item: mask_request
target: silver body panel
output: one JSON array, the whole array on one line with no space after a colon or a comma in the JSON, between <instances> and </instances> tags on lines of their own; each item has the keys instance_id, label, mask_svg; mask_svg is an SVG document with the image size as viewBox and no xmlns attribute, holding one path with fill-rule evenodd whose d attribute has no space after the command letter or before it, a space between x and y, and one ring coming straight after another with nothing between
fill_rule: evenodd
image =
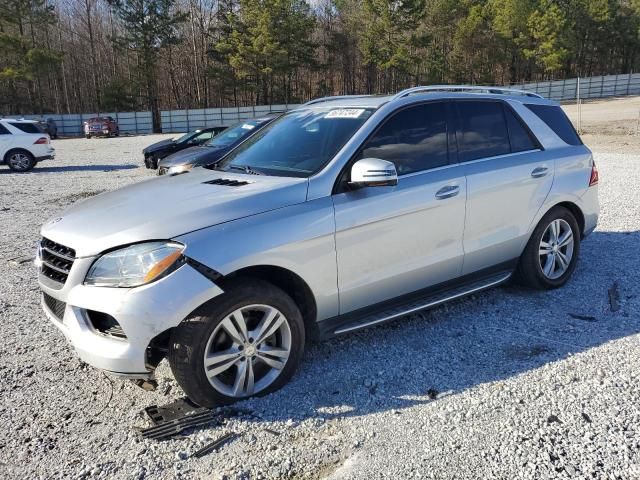
<instances>
[{"instance_id":1,"label":"silver body panel","mask_svg":"<svg viewBox=\"0 0 640 480\"><path fill-rule=\"evenodd\" d=\"M336 226L336 246L338 270L338 284L340 292L340 313L344 313L417 290L422 286L432 285L447 281L460 275L464 256L463 239L465 213L466 181L460 165L440 169L401 176L396 187L367 188L334 195ZM447 184L459 186L459 195L439 201L434 194Z\"/></svg>"},{"instance_id":2,"label":"silver body panel","mask_svg":"<svg viewBox=\"0 0 640 480\"><path fill-rule=\"evenodd\" d=\"M193 309L223 293L221 287L188 264L154 283L134 288L110 288L83 285L84 278L93 261L106 251L142 241L173 240L185 245L184 255L225 276L252 267L279 267L295 274L307 284L315 300L318 322L519 258L538 220L557 203L570 202L583 212L585 236L597 226L598 213L597 187L588 187L592 158L586 146L569 146L523 104L557 105L544 99L505 94L481 96L508 102L540 141L541 149L443 166L435 169L399 176L397 185L373 187L335 194L336 180L362 144L391 113L410 104L435 100L478 98L478 93L438 92L415 93L394 97L362 96L318 100L299 109L328 109L338 107L374 107L376 111L319 172L306 179L248 175L197 168L183 175L156 178L81 202L71 207L42 227L42 236L75 250L77 256L65 285L57 289L41 281L42 291L67 304L61 321L45 306L45 312L67 337L84 360L98 368L136 376L148 375L151 370L145 362L145 351L153 337L179 324ZM87 309L108 313L118 320L127 336L126 340L109 339L93 330L82 312ZM249 183L241 186L212 185L205 182L221 178ZM442 188L456 193L441 197ZM153 203L153 210L139 206Z\"/></svg>"}]
</instances>

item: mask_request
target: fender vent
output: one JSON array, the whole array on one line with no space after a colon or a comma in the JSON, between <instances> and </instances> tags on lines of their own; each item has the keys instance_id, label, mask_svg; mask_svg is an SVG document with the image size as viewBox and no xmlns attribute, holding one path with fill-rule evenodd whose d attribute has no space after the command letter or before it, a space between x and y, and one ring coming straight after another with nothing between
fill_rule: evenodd
<instances>
[{"instance_id":1,"label":"fender vent","mask_svg":"<svg viewBox=\"0 0 640 480\"><path fill-rule=\"evenodd\" d=\"M230 179L219 178L208 181L202 183L214 185L220 185L232 187L237 187L249 184L249 182L243 181L234 180Z\"/></svg>"}]
</instances>

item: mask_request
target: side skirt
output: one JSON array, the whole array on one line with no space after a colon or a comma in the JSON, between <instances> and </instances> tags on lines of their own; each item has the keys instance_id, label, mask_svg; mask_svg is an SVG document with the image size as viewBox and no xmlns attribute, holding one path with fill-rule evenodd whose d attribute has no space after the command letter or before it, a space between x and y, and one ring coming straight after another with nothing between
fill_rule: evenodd
<instances>
[{"instance_id":1,"label":"side skirt","mask_svg":"<svg viewBox=\"0 0 640 480\"><path fill-rule=\"evenodd\" d=\"M444 303L505 283L512 276L517 260L495 267L421 290L341 315L320 321L318 327L321 339L326 339L338 335L358 330L383 323L414 312L435 307Z\"/></svg>"}]
</instances>

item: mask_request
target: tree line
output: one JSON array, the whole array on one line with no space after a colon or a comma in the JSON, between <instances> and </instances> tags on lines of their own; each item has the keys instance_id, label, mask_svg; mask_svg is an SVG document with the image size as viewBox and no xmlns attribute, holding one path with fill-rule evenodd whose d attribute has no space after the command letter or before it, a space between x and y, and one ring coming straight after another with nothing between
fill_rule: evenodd
<instances>
[{"instance_id":1,"label":"tree line","mask_svg":"<svg viewBox=\"0 0 640 480\"><path fill-rule=\"evenodd\" d=\"M151 110L157 127L160 109L187 109L258 104L298 103L318 96L337 94L384 93L419 84L446 83L504 84L530 81L637 71L640 63L640 0L0 0L0 113L9 114L57 112L61 113Z\"/></svg>"}]
</instances>

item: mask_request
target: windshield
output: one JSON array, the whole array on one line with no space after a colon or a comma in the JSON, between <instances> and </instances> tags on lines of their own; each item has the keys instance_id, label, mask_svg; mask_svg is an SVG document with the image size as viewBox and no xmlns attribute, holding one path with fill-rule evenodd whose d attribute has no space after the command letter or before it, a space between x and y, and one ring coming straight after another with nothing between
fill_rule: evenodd
<instances>
[{"instance_id":1,"label":"windshield","mask_svg":"<svg viewBox=\"0 0 640 480\"><path fill-rule=\"evenodd\" d=\"M288 113L261 130L224 158L215 167L226 171L231 169L280 176L307 177L322 168L337 152L366 120L373 113L373 109L355 108L342 108L327 110L301 110Z\"/></svg>"},{"instance_id":2,"label":"windshield","mask_svg":"<svg viewBox=\"0 0 640 480\"><path fill-rule=\"evenodd\" d=\"M176 137L172 138L172 142L173 141L176 143L181 143L186 141L190 139L194 134L194 132L189 132L179 137Z\"/></svg>"},{"instance_id":3,"label":"windshield","mask_svg":"<svg viewBox=\"0 0 640 480\"><path fill-rule=\"evenodd\" d=\"M250 134L253 130L265 122L265 120L248 120L237 124L227 129L204 144L205 146L214 147L226 147Z\"/></svg>"}]
</instances>

